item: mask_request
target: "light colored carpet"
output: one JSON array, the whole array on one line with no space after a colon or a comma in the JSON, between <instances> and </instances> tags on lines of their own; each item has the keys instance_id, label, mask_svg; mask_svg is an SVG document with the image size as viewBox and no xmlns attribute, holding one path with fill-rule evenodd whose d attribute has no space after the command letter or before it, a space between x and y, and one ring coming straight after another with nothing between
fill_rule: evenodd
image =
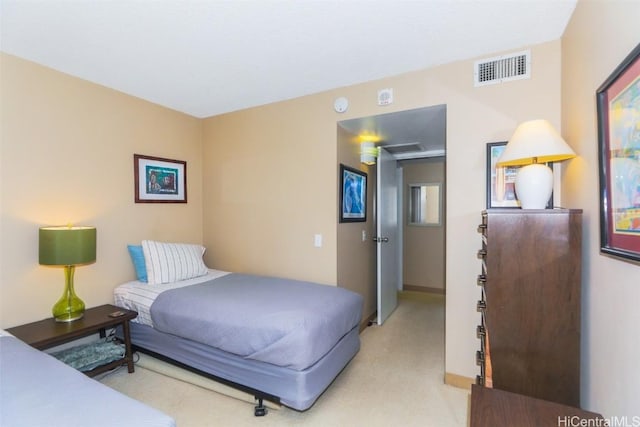
<instances>
[{"instance_id":1,"label":"light colored carpet","mask_svg":"<svg viewBox=\"0 0 640 427\"><path fill-rule=\"evenodd\" d=\"M142 357L133 375L122 369L100 378L101 382L174 417L179 427L238 426L281 426L286 425L323 426L390 426L455 427L467 425L469 391L444 385L444 296L422 295L413 292L403 294L396 309L383 326L370 326L361 333L361 350L345 369L309 410L301 412L272 404L266 417L254 417L252 397L147 357Z\"/></svg>"}]
</instances>

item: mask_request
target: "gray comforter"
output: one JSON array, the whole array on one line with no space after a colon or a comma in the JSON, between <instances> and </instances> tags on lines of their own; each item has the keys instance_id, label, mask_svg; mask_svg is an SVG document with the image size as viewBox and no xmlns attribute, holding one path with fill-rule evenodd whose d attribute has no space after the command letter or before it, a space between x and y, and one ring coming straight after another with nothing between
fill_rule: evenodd
<instances>
[{"instance_id":1,"label":"gray comforter","mask_svg":"<svg viewBox=\"0 0 640 427\"><path fill-rule=\"evenodd\" d=\"M103 427L175 427L176 423L173 419L157 410L120 393L74 369L51 356L30 346L13 336L0 336L0 426L11 427L61 427L80 426Z\"/></svg>"},{"instance_id":2,"label":"gray comforter","mask_svg":"<svg viewBox=\"0 0 640 427\"><path fill-rule=\"evenodd\" d=\"M151 307L152 324L157 330L190 339L245 358L257 360L297 370L303 370L312 365L330 350L345 334L358 325L361 319L363 300L360 295L345 289L326 285L276 278L237 274L231 274L207 282L166 291L159 295Z\"/></svg>"}]
</instances>

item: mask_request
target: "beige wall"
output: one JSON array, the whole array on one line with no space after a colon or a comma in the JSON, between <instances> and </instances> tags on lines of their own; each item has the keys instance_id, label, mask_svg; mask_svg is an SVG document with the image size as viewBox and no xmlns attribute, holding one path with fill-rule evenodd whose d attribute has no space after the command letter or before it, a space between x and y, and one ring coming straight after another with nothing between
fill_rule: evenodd
<instances>
[{"instance_id":1,"label":"beige wall","mask_svg":"<svg viewBox=\"0 0 640 427\"><path fill-rule=\"evenodd\" d=\"M125 244L138 242L145 238L197 242L202 240L202 164L201 155L202 121L2 53L0 58L1 121L0 190L1 209L0 230L0 327L5 328L51 316L51 307L62 294L64 278L62 269L38 266L38 227L48 225L92 225L97 227L97 263L78 268L75 275L76 291L88 307L113 302L112 290L118 284L135 277ZM134 153L187 160L189 204L134 204L133 157Z\"/></svg>"},{"instance_id":2,"label":"beige wall","mask_svg":"<svg viewBox=\"0 0 640 427\"><path fill-rule=\"evenodd\" d=\"M337 130L338 134L338 162L367 173L367 209L366 222L347 223L339 223L337 230L337 281L338 285L357 292L363 296L364 300L362 326L366 325L367 321L372 319L377 309L377 288L376 263L371 261L376 259L377 245L371 240L375 234L374 196L377 180L376 175L377 171L375 166L370 167L360 163L360 142L356 135L351 134L338 126ZM339 195L339 190L336 195L336 207L340 206ZM336 165L336 174L339 183L339 165ZM366 238L363 242L363 232L367 233ZM340 215L336 208L336 217Z\"/></svg>"},{"instance_id":3,"label":"beige wall","mask_svg":"<svg viewBox=\"0 0 640 427\"><path fill-rule=\"evenodd\" d=\"M480 212L485 208L486 168L485 151L487 142L508 140L518 123L535 118L546 118L556 126L560 127L560 41L556 41L532 47L531 52L531 79L478 88L474 88L470 77L473 61L467 61L431 70L437 77L433 80L438 84L429 87L427 93L443 91L441 103L447 103L447 155L446 182L447 186L446 309L446 339L445 350L446 372L474 378L478 371L473 355L480 346L474 330L480 319L476 309L479 290L475 283L481 267L475 254L481 245L477 227L481 219Z\"/></svg>"},{"instance_id":4,"label":"beige wall","mask_svg":"<svg viewBox=\"0 0 640 427\"><path fill-rule=\"evenodd\" d=\"M302 98L214 117L204 120L204 171L204 243L209 248L204 258L211 267L239 272L256 273L315 281L328 284L336 284L336 189L337 183L336 162L336 126L333 112L324 107L332 102L328 94L309 98ZM321 234L323 239L322 248L314 247L314 234Z\"/></svg>"},{"instance_id":5,"label":"beige wall","mask_svg":"<svg viewBox=\"0 0 640 427\"><path fill-rule=\"evenodd\" d=\"M434 161L410 162L403 165L404 216L401 220L403 224L403 276L404 288L408 290L424 290L438 292L444 292L445 288L445 208L441 204L441 225L425 226L408 226L409 204L409 184L440 183L442 201L445 201L445 163L443 157Z\"/></svg>"},{"instance_id":6,"label":"beige wall","mask_svg":"<svg viewBox=\"0 0 640 427\"><path fill-rule=\"evenodd\" d=\"M360 227L338 227L336 204L338 187L337 182L336 122L343 120L441 104L447 104L447 227L446 270L447 286L446 371L471 378L479 372L473 358L479 344L474 329L479 320L475 306L480 293L474 281L481 268L475 254L481 241L476 232L481 210L485 208L485 143L508 139L519 122L542 116L560 127L560 40L532 47L532 78L505 84L473 88L473 60L462 61L430 69L219 116L205 120L204 141L204 243L208 248L207 263L217 268L286 276L335 284L337 279L338 242L351 240L355 246L361 232ZM394 88L394 104L384 107L376 106L376 95L379 88ZM340 270L340 277L353 277L368 273L375 260L371 258L364 274L362 264L354 264L351 271ZM333 112L333 100L340 96L349 98L349 109L343 114ZM316 232L324 235L324 247L313 248L313 236Z\"/></svg>"},{"instance_id":7,"label":"beige wall","mask_svg":"<svg viewBox=\"0 0 640 427\"><path fill-rule=\"evenodd\" d=\"M640 351L640 311L637 306L640 299L640 266L599 254L598 145L595 94L597 89L640 41L640 1L590 1L580 0L562 39L563 66L562 75L562 133L580 156L569 163L563 178L563 193L566 205L584 209L582 359L582 407L603 413L605 417L620 416L640 416L640 367L637 362Z\"/></svg>"}]
</instances>

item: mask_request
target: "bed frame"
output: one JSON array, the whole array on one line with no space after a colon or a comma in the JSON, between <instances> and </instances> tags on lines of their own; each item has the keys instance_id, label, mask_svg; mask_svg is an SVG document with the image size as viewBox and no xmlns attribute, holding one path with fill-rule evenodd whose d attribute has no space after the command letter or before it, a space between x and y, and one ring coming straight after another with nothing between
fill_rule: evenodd
<instances>
[{"instance_id":1,"label":"bed frame","mask_svg":"<svg viewBox=\"0 0 640 427\"><path fill-rule=\"evenodd\" d=\"M159 353L133 345L132 347L133 351L138 351L183 369L197 374L247 393L249 394L253 394L257 404L254 408L254 416L263 416L267 414L268 410L264 404L264 399L280 405L280 399L276 396L271 395L255 389L227 380L223 378L192 367L186 364L170 358Z\"/></svg>"},{"instance_id":2,"label":"bed frame","mask_svg":"<svg viewBox=\"0 0 640 427\"><path fill-rule=\"evenodd\" d=\"M263 416L267 414L267 409L264 404L264 400L280 404L302 411L308 409L335 379L359 350L360 346L358 325L342 337L334 347L316 363L305 370L299 371L237 356L188 339L160 332L149 326L131 322L131 338L133 349L205 377L254 395L257 403L254 409L254 416Z\"/></svg>"}]
</instances>

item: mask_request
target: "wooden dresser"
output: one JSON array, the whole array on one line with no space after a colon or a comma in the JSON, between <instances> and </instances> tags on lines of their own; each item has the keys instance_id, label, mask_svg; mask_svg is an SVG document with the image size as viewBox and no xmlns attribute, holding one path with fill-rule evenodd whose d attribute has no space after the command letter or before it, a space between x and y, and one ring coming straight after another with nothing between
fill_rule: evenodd
<instances>
[{"instance_id":1,"label":"wooden dresser","mask_svg":"<svg viewBox=\"0 0 640 427\"><path fill-rule=\"evenodd\" d=\"M499 390L473 385L472 388L470 410L470 427L517 427L600 426L606 425L602 415L572 407Z\"/></svg>"},{"instance_id":2,"label":"wooden dresser","mask_svg":"<svg viewBox=\"0 0 640 427\"><path fill-rule=\"evenodd\" d=\"M476 331L481 344L476 356L481 371L476 380L477 384L566 405L578 407L580 403L580 318L581 296L581 249L582 211L562 209L528 210L513 209L491 209L483 212L479 231L482 235L482 248L477 253L482 262L482 271L477 280L482 290L477 306L482 320Z\"/></svg>"}]
</instances>

